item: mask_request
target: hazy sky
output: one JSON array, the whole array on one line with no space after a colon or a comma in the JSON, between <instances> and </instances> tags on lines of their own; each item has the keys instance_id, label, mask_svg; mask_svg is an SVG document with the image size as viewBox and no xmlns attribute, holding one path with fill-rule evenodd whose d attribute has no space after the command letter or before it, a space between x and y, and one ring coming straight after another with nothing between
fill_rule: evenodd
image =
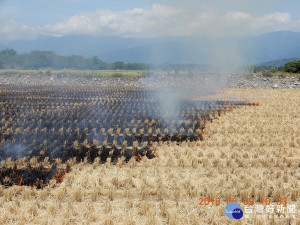
<instances>
[{"instance_id":1,"label":"hazy sky","mask_svg":"<svg viewBox=\"0 0 300 225\"><path fill-rule=\"evenodd\" d=\"M115 35L125 37L135 37L139 38L146 37L175 36L246 36L282 30L300 31L300 0L294 0L181 0L112 0L108 1L94 0L0 0L0 40L25 39L33 39L41 35L48 35L59 36L71 34L100 35Z\"/></svg>"}]
</instances>

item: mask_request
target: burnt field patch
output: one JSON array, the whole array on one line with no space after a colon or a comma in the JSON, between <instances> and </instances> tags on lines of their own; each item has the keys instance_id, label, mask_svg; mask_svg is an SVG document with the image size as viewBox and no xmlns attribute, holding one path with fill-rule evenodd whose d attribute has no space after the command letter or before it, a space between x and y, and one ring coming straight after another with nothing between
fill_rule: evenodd
<instances>
[{"instance_id":1,"label":"burnt field patch","mask_svg":"<svg viewBox=\"0 0 300 225\"><path fill-rule=\"evenodd\" d=\"M0 92L0 157L1 161L0 176L0 183L7 186L14 185L30 185L42 187L51 179L61 180L65 173L69 171L69 167L62 170L57 168L56 164L57 160L66 163L72 159L78 162L85 160L93 164L96 158L98 163L104 163L108 160L116 164L120 158L127 163L133 156L138 162L143 157L151 158L155 157L155 149L152 142L182 142L204 140L204 128L208 122L239 105L251 104L241 101L222 101L192 100L187 98L167 99L169 95L161 91L128 87L98 88L92 87L56 87L34 86L12 86L2 86ZM22 168L18 168L20 159L24 160Z\"/></svg>"}]
</instances>

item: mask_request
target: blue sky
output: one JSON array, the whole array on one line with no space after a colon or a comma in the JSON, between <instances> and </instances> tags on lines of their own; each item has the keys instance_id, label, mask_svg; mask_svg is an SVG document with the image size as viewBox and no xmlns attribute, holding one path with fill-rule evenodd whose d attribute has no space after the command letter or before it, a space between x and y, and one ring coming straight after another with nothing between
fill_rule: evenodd
<instances>
[{"instance_id":1,"label":"blue sky","mask_svg":"<svg viewBox=\"0 0 300 225\"><path fill-rule=\"evenodd\" d=\"M102 35L113 35L136 38L166 36L231 36L247 36L268 32L282 30L300 31L300 0L294 0L279 1L275 0L251 0L247 1L237 0L132 0L125 1L121 0L102 1L90 0L0 0L0 40L33 39L41 35L61 36L71 34Z\"/></svg>"},{"instance_id":2,"label":"blue sky","mask_svg":"<svg viewBox=\"0 0 300 225\"><path fill-rule=\"evenodd\" d=\"M126 10L138 7L144 7L151 6L151 1L128 0L130 1L119 0L115 1L79 0L14 0L0 0L0 16L2 13L1 19L7 20L12 19L19 21L24 21L31 25L42 25L46 23L53 23L85 11L92 11L96 9L111 9L116 11L121 10Z\"/></svg>"}]
</instances>

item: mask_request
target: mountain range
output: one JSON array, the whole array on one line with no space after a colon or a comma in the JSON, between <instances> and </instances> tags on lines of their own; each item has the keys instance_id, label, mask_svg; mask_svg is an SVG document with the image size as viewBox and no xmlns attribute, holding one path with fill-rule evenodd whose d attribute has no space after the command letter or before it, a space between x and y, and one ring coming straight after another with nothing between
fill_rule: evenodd
<instances>
[{"instance_id":1,"label":"mountain range","mask_svg":"<svg viewBox=\"0 0 300 225\"><path fill-rule=\"evenodd\" d=\"M163 63L189 63L210 64L222 62L226 63L232 61L240 61L245 64L257 64L267 62L272 63L273 60L286 59L294 58L295 59L300 58L300 33L287 31L279 31L252 37L227 38L189 37L181 37L146 38L140 39L111 36L99 37L94 36L72 35L57 37L43 36L33 40L18 40L0 43L0 49L13 48L19 53L29 52L33 50L43 50L52 51L61 55L81 55L85 57L97 56L102 60L108 62L122 61L128 63L134 62L160 64Z\"/></svg>"}]
</instances>

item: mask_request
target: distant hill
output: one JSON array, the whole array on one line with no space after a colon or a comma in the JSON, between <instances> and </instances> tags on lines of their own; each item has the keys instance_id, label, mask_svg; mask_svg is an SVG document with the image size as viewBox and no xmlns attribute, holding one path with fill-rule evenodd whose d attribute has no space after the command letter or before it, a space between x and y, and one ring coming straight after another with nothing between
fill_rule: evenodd
<instances>
[{"instance_id":1,"label":"distant hill","mask_svg":"<svg viewBox=\"0 0 300 225\"><path fill-rule=\"evenodd\" d=\"M253 49L248 52L254 55L256 59L255 61L260 62L260 63L265 62L272 61L280 59L300 58L300 33L293 32L287 31L282 31L278 32L274 32L261 35L256 37L251 40L252 42Z\"/></svg>"},{"instance_id":2,"label":"distant hill","mask_svg":"<svg viewBox=\"0 0 300 225\"><path fill-rule=\"evenodd\" d=\"M0 44L0 50L7 48L8 47L2 44Z\"/></svg>"},{"instance_id":3,"label":"distant hill","mask_svg":"<svg viewBox=\"0 0 300 225\"><path fill-rule=\"evenodd\" d=\"M80 55L87 57L97 56L102 60L109 62L122 61L128 63L134 62L149 63L183 63L216 64L221 63L225 60L235 62L242 61L238 63L253 64L257 64L265 62L272 64L274 60L296 58L300 58L300 33L285 31L279 31L265 34L249 38L223 38L219 39L203 38L155 38L141 39L114 37L97 37L74 35L59 37L53 37L43 36L35 40L27 41L14 41L6 43L0 43L0 49L9 47L15 49L18 53L28 52L32 50L50 50L61 55ZM280 66L284 61L280 62L274 62Z\"/></svg>"},{"instance_id":4,"label":"distant hill","mask_svg":"<svg viewBox=\"0 0 300 225\"><path fill-rule=\"evenodd\" d=\"M71 35L59 37L42 36L34 40L23 40L13 41L6 43L6 46L13 48L20 53L28 52L32 50L49 50L61 55L80 55L85 57L98 56L102 53L109 51L113 51L129 47L133 44L137 44L140 42L137 40L124 38L114 37L99 37L76 35Z\"/></svg>"},{"instance_id":5,"label":"distant hill","mask_svg":"<svg viewBox=\"0 0 300 225\"><path fill-rule=\"evenodd\" d=\"M276 67L280 67L284 66L287 62L294 61L296 61L300 59L300 56L299 58L295 58L283 59L275 60L262 63L258 64L260 65L267 66Z\"/></svg>"}]
</instances>

